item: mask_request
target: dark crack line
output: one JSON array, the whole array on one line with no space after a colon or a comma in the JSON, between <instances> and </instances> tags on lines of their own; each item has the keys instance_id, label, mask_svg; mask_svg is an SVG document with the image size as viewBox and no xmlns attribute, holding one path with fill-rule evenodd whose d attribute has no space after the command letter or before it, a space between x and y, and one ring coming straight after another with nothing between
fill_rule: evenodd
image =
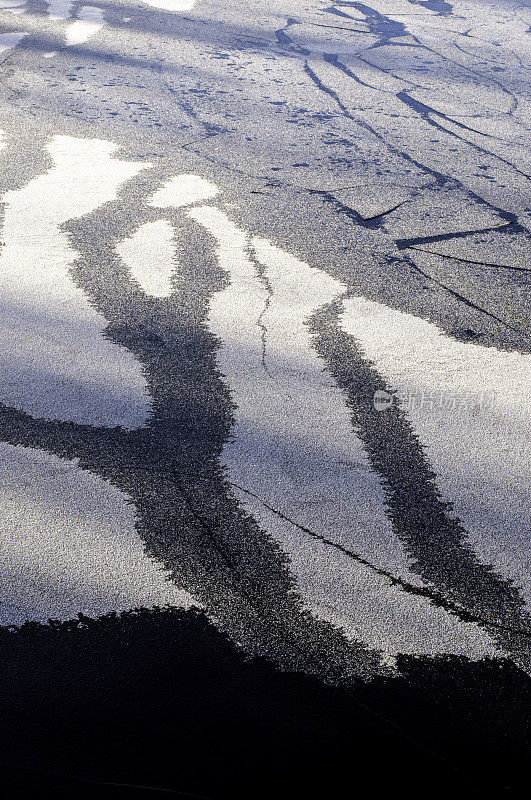
<instances>
[{"instance_id":1,"label":"dark crack line","mask_svg":"<svg viewBox=\"0 0 531 800\"><path fill-rule=\"evenodd\" d=\"M480 133L470 128L462 123L452 120L442 113L409 96L405 90L403 90L395 95L397 99L409 108L418 113L423 120L429 125L439 131L444 132L456 139L466 144L473 149L485 156L497 159L514 170L525 178L529 180L531 176L521 170L512 162L507 159L468 140L454 131L450 130L429 117L429 113L435 115L443 119L449 124L468 130L474 133ZM489 134L479 134L487 136Z\"/></svg>"},{"instance_id":2,"label":"dark crack line","mask_svg":"<svg viewBox=\"0 0 531 800\"><path fill-rule=\"evenodd\" d=\"M300 524L269 504L253 492L231 481L226 481L229 485L254 498L270 511L302 532L323 543L343 553L353 560L377 574L388 579L392 585L401 588L405 593L423 597L444 610L460 618L465 623L475 623L487 628L492 627L514 634L531 637L531 632L523 629L515 629L497 622L486 620L473 614L463 607L446 598L443 594L435 590L416 586L373 564L358 554L338 543Z\"/></svg>"},{"instance_id":3,"label":"dark crack line","mask_svg":"<svg viewBox=\"0 0 531 800\"><path fill-rule=\"evenodd\" d=\"M437 56L447 62L467 71L484 82L489 82L497 86L503 93L511 98L511 107L507 115L512 116L519 104L517 96L515 95L501 83L491 76L487 76L483 73L479 72L473 68L443 54L429 46L419 43L420 47Z\"/></svg>"},{"instance_id":4,"label":"dark crack line","mask_svg":"<svg viewBox=\"0 0 531 800\"><path fill-rule=\"evenodd\" d=\"M405 90L403 90L395 95L397 98L408 105L422 115L432 114L439 117L448 123L467 131L479 135L489 138L495 139L499 141L506 142L507 140L502 137L497 136L493 134L483 132L461 122L457 121L453 118L416 99L409 96ZM481 148L482 151L502 160L505 161L501 156ZM469 142L461 137L457 137L463 141L476 147L473 143ZM512 166L519 171L512 162L504 162ZM448 131L451 135L458 136L454 132ZM413 104L423 108L415 108ZM524 177L529 177L526 173ZM411 103L408 101L414 101Z\"/></svg>"},{"instance_id":5,"label":"dark crack line","mask_svg":"<svg viewBox=\"0 0 531 800\"><path fill-rule=\"evenodd\" d=\"M368 223L366 222L371 222L379 219L390 214L408 202L408 200L405 200L398 203L391 208L385 211L370 217L363 218L363 222Z\"/></svg>"},{"instance_id":6,"label":"dark crack line","mask_svg":"<svg viewBox=\"0 0 531 800\"><path fill-rule=\"evenodd\" d=\"M387 148L389 152L408 163L413 165L422 172L431 176L439 187L452 185L458 187L467 194L467 196L498 214L508 223L512 223L516 230L522 231L527 230L518 221L516 214L495 206L475 192L465 187L458 179L450 177L418 161L412 156L388 142L384 136L366 122L355 117L342 102L336 92L325 84L312 69L306 60L304 66L304 71L319 90L331 97L346 117L363 129L369 132ZM326 193L321 191L322 195Z\"/></svg>"},{"instance_id":7,"label":"dark crack line","mask_svg":"<svg viewBox=\"0 0 531 800\"><path fill-rule=\"evenodd\" d=\"M388 94L396 94L391 90L386 90L368 83L364 81L341 62L340 62L337 54L332 54L328 53L323 55L323 58L325 62L330 64L345 74L359 84L376 91ZM365 62L363 63L369 63L362 59L358 59Z\"/></svg>"},{"instance_id":8,"label":"dark crack line","mask_svg":"<svg viewBox=\"0 0 531 800\"><path fill-rule=\"evenodd\" d=\"M447 62L468 72L483 81L487 81L497 86L503 93L511 98L511 106L508 113L511 117L519 104L517 96L494 78L479 72L471 67L453 59L429 46L424 44L415 36L409 32L403 23L396 23L401 25L404 35L408 33L416 43L416 47L423 49ZM397 47L405 45L390 41L395 36L382 30L382 24L388 28L393 25L393 20L360 3L352 4L365 15L366 22L372 34L378 36L380 42L367 49L371 50L387 45ZM395 77L391 71L372 65L384 72ZM416 16L413 14L393 14L393 16ZM416 85L405 79L397 78L404 82Z\"/></svg>"},{"instance_id":9,"label":"dark crack line","mask_svg":"<svg viewBox=\"0 0 531 800\"><path fill-rule=\"evenodd\" d=\"M0 437L2 441L11 441L11 437L7 440L3 429L14 424L18 435L14 437L18 444L55 453L61 458L79 459L79 455L73 445L75 433L91 437L94 442L94 452L98 461L103 462L109 443L108 439L110 434L115 434L113 445L116 451L125 447L128 440L133 440L135 431L131 432L117 426L113 428L100 428L85 424L38 418L12 407L0 403ZM186 489L179 478L182 473L173 472L172 476L177 492L193 518L206 534L214 551L238 581L238 589L253 609L255 605L254 599L245 590L243 577L211 527L196 509ZM24 434L44 427L45 432L40 441L30 436L30 443ZM101 473L94 465L82 463L81 468L101 477ZM50 440L56 439L55 446L50 448ZM120 488L119 484L111 478L112 482ZM8 422L5 417L11 417ZM213 483L215 478L209 478Z\"/></svg>"},{"instance_id":10,"label":"dark crack line","mask_svg":"<svg viewBox=\"0 0 531 800\"><path fill-rule=\"evenodd\" d=\"M393 94L397 100L420 115L427 124L457 139L482 154L496 159L510 167L527 179L531 177L512 162L502 156L492 152L448 129L429 117L429 113L435 115L450 124L475 134L491 138L500 139L498 137L478 131L460 122L455 121L443 113L413 98L404 89L396 93L375 87L363 81L345 65L341 62L336 54L325 54L323 57L325 61L361 85L374 90ZM387 70L383 70L386 74Z\"/></svg>"},{"instance_id":11,"label":"dark crack line","mask_svg":"<svg viewBox=\"0 0 531 800\"><path fill-rule=\"evenodd\" d=\"M488 311L449 287L422 269L408 258L407 263L425 278L433 282L441 288L448 292L457 299L466 305L480 312L519 335L528 338L528 334L520 330L491 312Z\"/></svg>"},{"instance_id":12,"label":"dark crack line","mask_svg":"<svg viewBox=\"0 0 531 800\"><path fill-rule=\"evenodd\" d=\"M473 265L477 265L490 268L497 268L523 272L531 272L531 268L513 266L473 260L433 251L411 245L405 248L424 253L454 260L464 263L468 263Z\"/></svg>"},{"instance_id":13,"label":"dark crack line","mask_svg":"<svg viewBox=\"0 0 531 800\"><path fill-rule=\"evenodd\" d=\"M480 57L477 53L468 51L454 40L451 45L457 49L469 58L480 60L484 65L494 65L495 67L499 66L499 62L494 59L488 57L483 52ZM482 42L492 47L492 42L481 38L469 35L469 33L457 33L457 36ZM512 54L519 61L518 65L520 69L529 69L524 66L513 50ZM510 95L509 90L505 89L506 92Z\"/></svg>"},{"instance_id":14,"label":"dark crack line","mask_svg":"<svg viewBox=\"0 0 531 800\"><path fill-rule=\"evenodd\" d=\"M513 224L512 222L506 222L501 224L478 229L472 229L450 233L442 234L436 234L428 236L404 238L395 240L395 244L399 250L407 248L413 245L431 243L442 241L452 241L450 240L465 238L471 235L478 234L489 233L497 230L504 229Z\"/></svg>"},{"instance_id":15,"label":"dark crack line","mask_svg":"<svg viewBox=\"0 0 531 800\"><path fill-rule=\"evenodd\" d=\"M163 787L99 780L56 770L45 770L30 766L10 763L2 761L2 766L11 769L44 775L60 777L77 782L86 783L93 785L118 787L146 791L171 794L181 797L188 798L192 800L213 800L205 795L200 795L169 788Z\"/></svg>"},{"instance_id":16,"label":"dark crack line","mask_svg":"<svg viewBox=\"0 0 531 800\"><path fill-rule=\"evenodd\" d=\"M265 268L258 260L255 256L252 246L247 245L247 254L254 266L259 279L267 294L263 307L257 319L256 324L261 332L261 364L268 377L275 381L275 378L269 369L267 362L267 345L268 329L263 320L270 307L271 302L274 292L271 284L267 276Z\"/></svg>"},{"instance_id":17,"label":"dark crack line","mask_svg":"<svg viewBox=\"0 0 531 800\"><path fill-rule=\"evenodd\" d=\"M324 190L314 189L309 189L308 191L312 194L320 195L325 201L334 205L336 209L343 213L357 224L363 225L365 221L363 217L355 210L334 196L332 192Z\"/></svg>"},{"instance_id":18,"label":"dark crack line","mask_svg":"<svg viewBox=\"0 0 531 800\"><path fill-rule=\"evenodd\" d=\"M400 77L390 70L384 68L377 64L375 64L368 59L364 58L360 53L360 55L356 55L357 59L363 63L371 67L387 76L391 77L398 81L409 85L414 88L419 89L425 88L419 84L415 82L404 77Z\"/></svg>"},{"instance_id":19,"label":"dark crack line","mask_svg":"<svg viewBox=\"0 0 531 800\"><path fill-rule=\"evenodd\" d=\"M431 275L425 272L410 259L406 259L406 263L419 273L425 278L433 282L441 288L448 292L457 299L466 305L486 315L514 332L519 336L523 336L528 339L528 334L514 327L509 323L483 308L446 285ZM315 194L321 195L325 201L331 203L336 206L340 212L345 214L356 223L363 225L365 221L358 213L337 199L329 192L322 190L308 190ZM463 236L482 231L472 231L462 234L456 234L451 237L447 235L443 235L436 237L423 237L418 240L421 243L425 241L437 241L446 240ZM410 240L399 240L395 243L402 242L400 249L416 249L405 243L410 241L414 242L418 241L413 239ZM495 230L501 227L506 227L513 223L507 223L496 228L489 228L488 231ZM391 258L391 261L399 261L399 258ZM369 220L368 225L371 224Z\"/></svg>"},{"instance_id":20,"label":"dark crack line","mask_svg":"<svg viewBox=\"0 0 531 800\"><path fill-rule=\"evenodd\" d=\"M191 146L199 142L207 140L218 136L225 133L229 132L225 130L218 130L218 131L196 138L179 146L180 149L186 149Z\"/></svg>"},{"instance_id":21,"label":"dark crack line","mask_svg":"<svg viewBox=\"0 0 531 800\"><path fill-rule=\"evenodd\" d=\"M275 35L279 44L293 50L301 55L307 56L310 55L310 51L297 44L286 32L291 26L300 24L295 18L288 18L283 28L278 29L275 31Z\"/></svg>"},{"instance_id":22,"label":"dark crack line","mask_svg":"<svg viewBox=\"0 0 531 800\"><path fill-rule=\"evenodd\" d=\"M180 797L187 798L191 800L212 800L204 795L199 795L169 788L145 785L140 785L127 783L107 781L101 781L81 776L72 775L67 773L54 772L53 775L61 776L76 781L93 785L132 789L136 790L170 794Z\"/></svg>"},{"instance_id":23,"label":"dark crack line","mask_svg":"<svg viewBox=\"0 0 531 800\"><path fill-rule=\"evenodd\" d=\"M494 619L512 629L530 629L530 621L524 611L524 600L511 578L502 578L493 566L479 560L469 542L469 535L460 520L455 517L452 503L443 500L437 488L437 474L430 464L424 447L409 420L406 411L396 404L384 415L374 409L372 393L379 389L393 391L372 363L367 361L356 339L342 330L341 317L345 309L339 301L322 307L310 320L311 330L315 336L314 347L327 363L327 370L345 393L354 431L363 444L373 470L380 475L386 498L386 512L395 533L412 559L412 568L427 584L482 619ZM512 641L506 632L498 630L495 638L519 661L522 655L521 643ZM524 657L525 670L530 669Z\"/></svg>"},{"instance_id":24,"label":"dark crack line","mask_svg":"<svg viewBox=\"0 0 531 800\"><path fill-rule=\"evenodd\" d=\"M386 90L368 83L364 81L358 76L339 61L337 54L328 54L323 54L323 58L325 62L330 64L346 74L350 78L360 85L378 92L386 94L396 94L391 90Z\"/></svg>"},{"instance_id":25,"label":"dark crack line","mask_svg":"<svg viewBox=\"0 0 531 800\"><path fill-rule=\"evenodd\" d=\"M409 32L403 23L397 23L402 26L403 35L407 34L411 36L416 43L416 47L424 49L443 60L468 72L483 81L487 81L497 86L503 93L511 98L511 107L508 112L511 117L519 105L517 96L506 87L494 78L481 73L469 66L461 63L423 43L415 36ZM387 45L396 47L405 46L389 40L395 37L385 33L381 28L381 22L388 27L393 25L393 20L360 3L352 4L364 13L367 24L373 34L379 37L380 41L369 49L375 49ZM412 15L393 14L393 16L410 16ZM487 42L492 45L489 40L481 40ZM389 70L382 70L392 74Z\"/></svg>"},{"instance_id":26,"label":"dark crack line","mask_svg":"<svg viewBox=\"0 0 531 800\"><path fill-rule=\"evenodd\" d=\"M193 517L200 525L209 539L213 548L219 555L229 569L241 579L239 572L232 560L220 543L214 532L209 525L196 510L181 482L175 473L173 476L176 487L184 502ZM242 588L242 594L245 594L245 590Z\"/></svg>"},{"instance_id":27,"label":"dark crack line","mask_svg":"<svg viewBox=\"0 0 531 800\"><path fill-rule=\"evenodd\" d=\"M329 25L322 24L310 22L299 22L295 24L312 26L335 29L366 34L370 33L368 30L354 29L349 27Z\"/></svg>"}]
</instances>

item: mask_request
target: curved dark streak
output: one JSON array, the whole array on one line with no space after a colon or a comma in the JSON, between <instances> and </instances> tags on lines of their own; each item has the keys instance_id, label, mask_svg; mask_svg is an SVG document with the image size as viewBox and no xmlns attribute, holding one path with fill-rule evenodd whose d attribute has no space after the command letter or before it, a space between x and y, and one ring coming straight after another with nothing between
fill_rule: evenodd
<instances>
[{"instance_id":1,"label":"curved dark streak","mask_svg":"<svg viewBox=\"0 0 531 800\"><path fill-rule=\"evenodd\" d=\"M263 506L304 533L339 551L379 575L388 579L391 585L398 587L407 593L425 598L437 606L456 616L464 622L473 622L488 628L493 627L527 637L531 637L531 630L509 628L497 622L477 617L461 606L449 600L436 590L417 586L400 578L388 571L373 564L358 554L323 535L318 533L307 527L300 524L280 511L274 508L253 492L237 484L230 482L231 486L259 501Z\"/></svg>"},{"instance_id":2,"label":"curved dark streak","mask_svg":"<svg viewBox=\"0 0 531 800\"><path fill-rule=\"evenodd\" d=\"M310 26L313 27L320 27L334 29L342 30L351 32L355 32L365 34L369 33L367 30L357 29L348 27L322 24L311 22L303 21L305 22L298 22L297 24Z\"/></svg>"},{"instance_id":3,"label":"curved dark streak","mask_svg":"<svg viewBox=\"0 0 531 800\"><path fill-rule=\"evenodd\" d=\"M133 500L138 514L137 529L149 554L168 568L178 584L197 598L222 629L250 653L270 657L286 669L312 672L332 682L348 682L354 675L368 677L382 672L380 655L360 643L348 641L339 630L304 611L285 554L243 509L232 495L218 460L224 443L231 432L234 406L216 364L217 341L205 324L210 296L224 286L225 278L212 254L210 241L196 223L185 221L181 212L173 217L179 231L178 247L184 238L186 249L180 252L177 292L162 301L143 294L115 253L116 244L155 215L171 217L172 211L161 212L138 204L160 186L161 175L154 170L128 183L120 199L64 227L71 235L73 247L82 254L71 275L96 309L110 321L106 334L116 344L126 347L140 360L152 399L153 417L145 428L130 431L33 418L15 409L0 409L0 439L12 444L42 449L64 458L78 459L79 466L113 483ZM197 477L182 479L192 471Z\"/></svg>"},{"instance_id":4,"label":"curved dark streak","mask_svg":"<svg viewBox=\"0 0 531 800\"><path fill-rule=\"evenodd\" d=\"M337 54L326 54L324 60L331 64L358 83L380 92L391 94L418 112L426 121L430 122L428 114L433 114L464 130L484 137L506 142L504 138L477 130L463 123L459 122L427 105L410 97L404 89L397 93L392 90L385 90L364 82L344 64L340 62ZM359 56L358 60L385 74L390 76L403 83L407 83L414 88L422 89L422 86L397 75L389 70L382 68ZM489 151L479 148L484 153L490 155L503 161L527 178L531 177L522 172L511 162ZM439 129L452 135L457 135L438 124ZM464 142L478 148L475 144L462 137L458 137Z\"/></svg>"},{"instance_id":5,"label":"curved dark streak","mask_svg":"<svg viewBox=\"0 0 531 800\"><path fill-rule=\"evenodd\" d=\"M479 562L466 540L466 532L459 520L453 518L451 505L442 501L436 486L436 476L428 464L421 445L404 414L395 405L384 413L375 410L373 404L374 391L389 389L377 371L363 356L353 337L343 332L339 326L340 304L332 304L315 313L309 322L317 352L326 361L328 370L346 396L353 426L364 445L372 467L381 477L387 497L388 514L396 534L403 543L412 559L412 569L454 603L466 609L478 619L494 621L498 628L489 626L489 631L521 667L529 669L531 650L529 641L520 634L520 630L531 631L531 622L522 597L511 581L499 577L492 567Z\"/></svg>"},{"instance_id":6,"label":"curved dark streak","mask_svg":"<svg viewBox=\"0 0 531 800\"><path fill-rule=\"evenodd\" d=\"M405 200L396 204L392 207L384 211L369 217L363 217L363 223L373 222L382 218L392 213L399 208L406 204L409 201Z\"/></svg>"},{"instance_id":7,"label":"curved dark streak","mask_svg":"<svg viewBox=\"0 0 531 800\"><path fill-rule=\"evenodd\" d=\"M448 62L474 75L484 81L485 81L487 77L484 72L482 73L436 50L426 45L421 44L420 47ZM496 85L505 94L511 98L511 106L509 110L509 116L513 116L515 110L518 108L519 104L518 97L505 86L490 75L489 74L488 79L489 83Z\"/></svg>"}]
</instances>

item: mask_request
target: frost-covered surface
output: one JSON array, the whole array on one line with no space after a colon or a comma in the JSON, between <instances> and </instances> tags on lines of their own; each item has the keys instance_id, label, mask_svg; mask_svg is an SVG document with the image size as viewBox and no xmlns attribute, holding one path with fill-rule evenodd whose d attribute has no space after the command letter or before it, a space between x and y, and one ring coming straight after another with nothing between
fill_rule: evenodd
<instances>
[{"instance_id":1,"label":"frost-covered surface","mask_svg":"<svg viewBox=\"0 0 531 800\"><path fill-rule=\"evenodd\" d=\"M129 351L105 340L102 335L108 323L88 302L84 294L72 281L71 270L77 256L61 226L68 220L85 215L114 198L120 186L143 168L144 164L123 162L110 158L115 146L100 140L81 140L70 137L55 137L48 147L54 163L49 172L36 178L24 187L4 195L3 247L0 259L2 322L0 328L2 382L0 400L7 405L26 411L34 417L67 420L91 424L134 428L143 424L149 415L150 403L140 366Z\"/></svg>"},{"instance_id":2,"label":"frost-covered surface","mask_svg":"<svg viewBox=\"0 0 531 800\"><path fill-rule=\"evenodd\" d=\"M2 363L0 433L12 460L5 541L21 540L15 573L35 573L48 552L57 561L63 527L82 526L88 493L109 509L110 530L98 522L70 580L68 604L56 596L57 568L40 605L28 595L27 618L70 613L78 595L81 609L108 609L110 601L89 603L94 547L102 564L98 592L120 593L116 608L164 597L171 579L179 598L191 596L248 651L271 655L284 665L326 673L330 653L361 674L377 671L399 654L507 655L529 670L527 627L525 472L529 453L529 119L528 8L519 3L376 0L372 3L178 0L90 4L55 0L44 10L13 0L0 0L2 66L0 127L4 130L0 189L4 205L0 283ZM45 479L48 471L71 470L64 507ZM372 402L376 391L401 400L380 411ZM120 566L110 575L107 561L114 546ZM135 557L122 549L129 530ZM24 617L21 591L13 622ZM126 575L139 575L136 596Z\"/></svg>"},{"instance_id":3,"label":"frost-covered surface","mask_svg":"<svg viewBox=\"0 0 531 800\"><path fill-rule=\"evenodd\" d=\"M170 605L188 607L192 604L190 596L178 589L161 566L148 557L135 530L135 510L129 499L111 485L78 468L76 464L41 451L1 444L2 574L0 581L0 625L22 624L29 619L45 623L50 619L69 620L82 613L92 617L133 608Z\"/></svg>"}]
</instances>

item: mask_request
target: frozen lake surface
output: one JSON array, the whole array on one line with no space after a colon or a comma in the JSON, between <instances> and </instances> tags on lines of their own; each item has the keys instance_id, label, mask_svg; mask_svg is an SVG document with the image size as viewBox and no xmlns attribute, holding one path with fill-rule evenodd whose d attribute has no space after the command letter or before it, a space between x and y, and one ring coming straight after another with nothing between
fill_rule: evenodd
<instances>
[{"instance_id":1,"label":"frozen lake surface","mask_svg":"<svg viewBox=\"0 0 531 800\"><path fill-rule=\"evenodd\" d=\"M395 668L400 655L506 658L529 673L529 441L530 437L529 240L529 9L517 2L386 0L322 3L196 0L93 3L0 1L3 84L0 90L2 237L0 260L1 443L10 466L2 496L5 581L0 590L3 624L71 617L133 607L196 603L246 651L327 676L332 652L341 653L343 673L373 674ZM38 593L21 586L24 574L37 576Z\"/></svg>"}]
</instances>

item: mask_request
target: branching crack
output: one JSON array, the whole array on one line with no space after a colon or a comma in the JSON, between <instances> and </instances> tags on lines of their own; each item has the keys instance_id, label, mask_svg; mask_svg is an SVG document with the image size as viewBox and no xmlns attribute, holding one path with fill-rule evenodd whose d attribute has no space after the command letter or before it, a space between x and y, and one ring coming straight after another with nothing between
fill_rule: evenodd
<instances>
[{"instance_id":1,"label":"branching crack","mask_svg":"<svg viewBox=\"0 0 531 800\"><path fill-rule=\"evenodd\" d=\"M456 120L410 96L404 89L396 94L396 98L419 114L425 122L431 126L443 131L465 143L479 152L497 159L501 161L529 180L531 176L523 171L512 162L500 155L484 148L468 140L456 133L444 127L431 118L430 115L436 116L448 123L466 131L489 138L501 138L490 134L484 133Z\"/></svg>"},{"instance_id":2,"label":"branching crack","mask_svg":"<svg viewBox=\"0 0 531 800\"><path fill-rule=\"evenodd\" d=\"M453 186L464 190L468 196L483 206L495 211L502 219L506 220L505 225L512 224L517 230L526 230L518 221L516 214L505 210L494 205L473 191L465 187L461 181L444 174L433 168L419 161L410 154L398 148L389 142L387 138L366 122L353 114L342 101L337 93L322 81L306 60L304 64L304 71L318 90L332 98L345 117L349 119L364 130L370 133L387 148L390 153L397 156L433 178L438 186ZM335 67L343 70L349 70L337 60L332 60ZM424 243L423 239L413 241L413 243ZM403 240L404 247L412 240ZM432 120L428 120L432 124L437 124ZM488 151L481 151L492 156ZM448 133L447 129L441 128ZM407 96L413 103L411 98Z\"/></svg>"},{"instance_id":3,"label":"branching crack","mask_svg":"<svg viewBox=\"0 0 531 800\"><path fill-rule=\"evenodd\" d=\"M425 278L433 282L469 307L474 309L485 315L519 335L528 338L528 334L522 331L486 309L480 306L451 288L420 268L412 261L408 259L407 263Z\"/></svg>"}]
</instances>

